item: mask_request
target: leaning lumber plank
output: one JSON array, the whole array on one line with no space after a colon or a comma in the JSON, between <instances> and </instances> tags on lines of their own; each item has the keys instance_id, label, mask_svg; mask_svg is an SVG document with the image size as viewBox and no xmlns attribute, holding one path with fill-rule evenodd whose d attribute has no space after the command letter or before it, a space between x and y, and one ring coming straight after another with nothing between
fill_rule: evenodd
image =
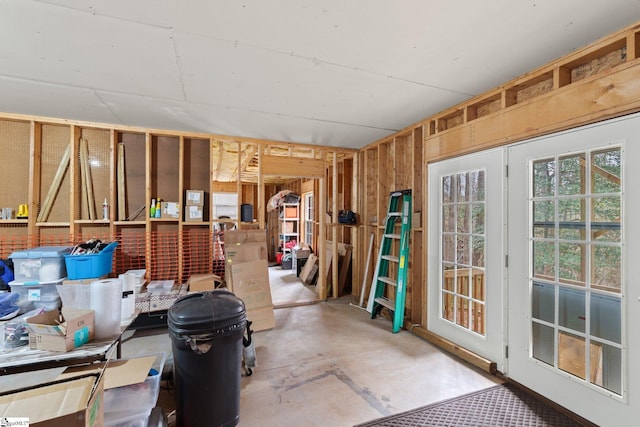
<instances>
[{"instance_id":1,"label":"leaning lumber plank","mask_svg":"<svg viewBox=\"0 0 640 427\"><path fill-rule=\"evenodd\" d=\"M90 218L86 185L87 181L86 180L86 160L85 162L86 154L82 147L82 141L81 143L79 152L80 162L79 164L80 168L81 194L82 214L82 218Z\"/></svg>"},{"instance_id":2,"label":"leaning lumber plank","mask_svg":"<svg viewBox=\"0 0 640 427\"><path fill-rule=\"evenodd\" d=\"M58 192L67 169L68 169L69 165L70 152L71 146L69 145L66 149L61 160L53 180L37 218L39 222L44 222L47 220Z\"/></svg>"},{"instance_id":3,"label":"leaning lumber plank","mask_svg":"<svg viewBox=\"0 0 640 427\"><path fill-rule=\"evenodd\" d=\"M88 140L83 138L81 141L81 153L84 152L84 165L86 173L85 176L86 181L87 199L89 211L89 219L94 220L97 218L96 214L95 205L95 201L93 189L93 185L91 172L89 158L88 144Z\"/></svg>"},{"instance_id":4,"label":"leaning lumber plank","mask_svg":"<svg viewBox=\"0 0 640 427\"><path fill-rule=\"evenodd\" d=\"M126 191L125 170L125 147L123 143L117 143L117 179L118 215L118 220L122 221L127 219Z\"/></svg>"}]
</instances>

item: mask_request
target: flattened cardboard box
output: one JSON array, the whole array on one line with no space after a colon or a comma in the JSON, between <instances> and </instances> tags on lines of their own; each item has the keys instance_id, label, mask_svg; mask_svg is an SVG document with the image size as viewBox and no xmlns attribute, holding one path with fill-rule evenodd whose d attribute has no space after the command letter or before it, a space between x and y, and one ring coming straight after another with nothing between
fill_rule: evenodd
<instances>
[{"instance_id":1,"label":"flattened cardboard box","mask_svg":"<svg viewBox=\"0 0 640 427\"><path fill-rule=\"evenodd\" d=\"M104 374L100 372L38 385L23 389L0 394L0 418L28 418L30 427L102 427L104 423Z\"/></svg>"},{"instance_id":2,"label":"flattened cardboard box","mask_svg":"<svg viewBox=\"0 0 640 427\"><path fill-rule=\"evenodd\" d=\"M228 287L232 288L233 284L233 269L230 267L235 264L260 260L267 260L268 256L266 240L266 230L230 230L225 233L225 243L224 247L225 255L225 278Z\"/></svg>"},{"instance_id":3,"label":"flattened cardboard box","mask_svg":"<svg viewBox=\"0 0 640 427\"><path fill-rule=\"evenodd\" d=\"M275 324L268 272L268 264L266 260L258 260L250 262L235 263L231 265L233 277L233 283L232 292L245 303L247 319L253 322L251 327L255 331L259 331L274 328Z\"/></svg>"},{"instance_id":4,"label":"flattened cardboard box","mask_svg":"<svg viewBox=\"0 0 640 427\"><path fill-rule=\"evenodd\" d=\"M220 286L223 282L219 275L212 274L194 274L189 277L187 284L189 292L194 292L211 291Z\"/></svg>"},{"instance_id":5,"label":"flattened cardboard box","mask_svg":"<svg viewBox=\"0 0 640 427\"><path fill-rule=\"evenodd\" d=\"M63 352L69 351L86 343L93 339L94 335L94 318L95 314L93 310L89 310L66 308L62 308L63 322L59 323L59 314L57 310L49 311L27 319L26 326L29 332L29 343L31 349L54 351Z\"/></svg>"}]
</instances>

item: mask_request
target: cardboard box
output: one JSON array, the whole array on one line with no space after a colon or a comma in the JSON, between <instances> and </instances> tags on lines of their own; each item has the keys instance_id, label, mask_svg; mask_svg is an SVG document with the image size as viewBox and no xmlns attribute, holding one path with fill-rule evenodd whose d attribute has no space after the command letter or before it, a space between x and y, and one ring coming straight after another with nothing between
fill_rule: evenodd
<instances>
[{"instance_id":1,"label":"cardboard box","mask_svg":"<svg viewBox=\"0 0 640 427\"><path fill-rule=\"evenodd\" d=\"M100 427L104 425L104 376L102 372L98 372L38 385L24 389L0 394L0 418L28 418L28 425L34 427Z\"/></svg>"},{"instance_id":2,"label":"cardboard box","mask_svg":"<svg viewBox=\"0 0 640 427\"><path fill-rule=\"evenodd\" d=\"M161 202L161 218L174 218L179 219L181 214L180 210L180 206L178 202Z\"/></svg>"},{"instance_id":3,"label":"cardboard box","mask_svg":"<svg viewBox=\"0 0 640 427\"><path fill-rule=\"evenodd\" d=\"M204 220L203 213L203 207L201 206L190 205L185 207L185 222L201 222Z\"/></svg>"},{"instance_id":4,"label":"cardboard box","mask_svg":"<svg viewBox=\"0 0 640 427\"><path fill-rule=\"evenodd\" d=\"M231 264L231 270L233 279L231 287L227 284L231 291L245 303L247 319L253 322L251 327L255 331L260 331L275 328L275 321L269 281L268 264L267 260L256 260L249 262L235 263Z\"/></svg>"},{"instance_id":5,"label":"cardboard box","mask_svg":"<svg viewBox=\"0 0 640 427\"><path fill-rule=\"evenodd\" d=\"M233 272L231 266L236 263L240 263L249 262L257 260L268 260L268 254L266 240L266 230L231 230L225 232L225 243L224 247L225 255L225 278L228 287L232 287L233 281Z\"/></svg>"},{"instance_id":6,"label":"cardboard box","mask_svg":"<svg viewBox=\"0 0 640 427\"><path fill-rule=\"evenodd\" d=\"M222 285L223 281L220 276L213 274L194 274L189 277L187 284L190 292L194 292L211 291L218 287Z\"/></svg>"},{"instance_id":7,"label":"cardboard box","mask_svg":"<svg viewBox=\"0 0 640 427\"><path fill-rule=\"evenodd\" d=\"M298 210L297 206L285 206L284 211L285 215L285 218L298 218Z\"/></svg>"},{"instance_id":8,"label":"cardboard box","mask_svg":"<svg viewBox=\"0 0 640 427\"><path fill-rule=\"evenodd\" d=\"M26 326L29 332L29 343L31 349L65 352L82 345L93 339L94 335L94 310L89 310L66 308L62 308L63 322L59 323L59 313L57 310L45 312L41 314L27 319Z\"/></svg>"},{"instance_id":9,"label":"cardboard box","mask_svg":"<svg viewBox=\"0 0 640 427\"><path fill-rule=\"evenodd\" d=\"M186 190L185 205L188 206L204 206L204 191L200 190Z\"/></svg>"}]
</instances>

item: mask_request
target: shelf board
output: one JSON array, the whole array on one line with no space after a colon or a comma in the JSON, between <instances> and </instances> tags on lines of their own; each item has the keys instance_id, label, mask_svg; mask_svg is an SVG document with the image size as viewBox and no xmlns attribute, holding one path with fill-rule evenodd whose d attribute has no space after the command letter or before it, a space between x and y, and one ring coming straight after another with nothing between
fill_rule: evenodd
<instances>
[{"instance_id":1,"label":"shelf board","mask_svg":"<svg viewBox=\"0 0 640 427\"><path fill-rule=\"evenodd\" d=\"M182 224L184 226L208 226L210 225L208 221L193 222L195 221L189 222L183 221Z\"/></svg>"},{"instance_id":2,"label":"shelf board","mask_svg":"<svg viewBox=\"0 0 640 427\"><path fill-rule=\"evenodd\" d=\"M38 227L69 227L71 223L67 222L39 222L35 224Z\"/></svg>"},{"instance_id":3,"label":"shelf board","mask_svg":"<svg viewBox=\"0 0 640 427\"><path fill-rule=\"evenodd\" d=\"M111 221L107 220L101 219L99 220L74 220L74 223L79 224L98 224L109 225Z\"/></svg>"},{"instance_id":4,"label":"shelf board","mask_svg":"<svg viewBox=\"0 0 640 427\"><path fill-rule=\"evenodd\" d=\"M114 225L121 226L131 226L146 225L146 221L116 221L115 220Z\"/></svg>"},{"instance_id":5,"label":"shelf board","mask_svg":"<svg viewBox=\"0 0 640 427\"><path fill-rule=\"evenodd\" d=\"M28 223L28 219L8 219L10 220L4 219L6 220L0 220L0 224L26 224Z\"/></svg>"}]
</instances>

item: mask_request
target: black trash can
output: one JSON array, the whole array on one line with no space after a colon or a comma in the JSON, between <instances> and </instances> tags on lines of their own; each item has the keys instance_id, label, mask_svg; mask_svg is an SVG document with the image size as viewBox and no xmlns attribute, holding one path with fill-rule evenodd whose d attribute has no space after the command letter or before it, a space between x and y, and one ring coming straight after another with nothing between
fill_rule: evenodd
<instances>
[{"instance_id":1,"label":"black trash can","mask_svg":"<svg viewBox=\"0 0 640 427\"><path fill-rule=\"evenodd\" d=\"M172 343L176 407L176 419L178 427L191 427L236 426L239 421L239 409L243 340L243 336L246 325L246 315L244 302L228 290L220 289L212 291L190 294L177 300L169 309L167 323Z\"/></svg>"}]
</instances>

